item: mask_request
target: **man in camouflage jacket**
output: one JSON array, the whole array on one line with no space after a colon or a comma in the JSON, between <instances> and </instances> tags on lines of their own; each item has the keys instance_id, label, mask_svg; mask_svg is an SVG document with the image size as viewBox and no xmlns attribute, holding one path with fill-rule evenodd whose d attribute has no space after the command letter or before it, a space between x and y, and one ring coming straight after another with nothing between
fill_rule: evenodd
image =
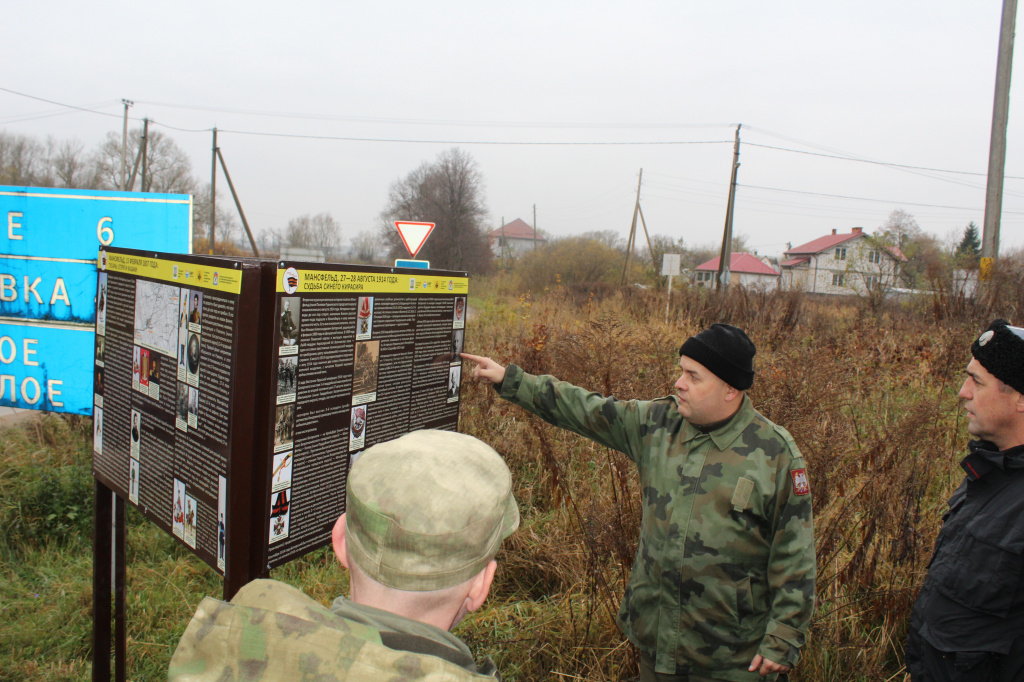
<instances>
[{"instance_id":1,"label":"man in camouflage jacket","mask_svg":"<svg viewBox=\"0 0 1024 682\"><path fill-rule=\"evenodd\" d=\"M520 523L510 473L502 458L491 448L473 437L445 431L418 431L366 450L353 467L347 490L347 510L335 525L332 540L336 556L350 571L350 598L338 597L329 610L290 585L270 580L256 580L244 586L230 602L204 598L172 657L168 678L177 682L304 680L364 681L393 680L447 682L501 680L490 658L478 666L467 646L448 631L469 612L479 608L487 597L496 566L494 558L503 539Z\"/></svg>"},{"instance_id":2,"label":"man in camouflage jacket","mask_svg":"<svg viewBox=\"0 0 1024 682\"><path fill-rule=\"evenodd\" d=\"M513 364L507 370L488 358L462 354L478 364L471 376L494 384L502 397L559 426L626 454L638 465L642 496L642 523L636 556L617 620L622 630L641 652L640 681L754 680L788 672L798 659L814 604L815 567L810 488L803 458L787 431L758 414L744 391L752 385L754 345L737 327L717 324L687 340L680 350L681 377L675 384L677 395L650 401L618 401L547 376L532 376Z\"/></svg>"}]
</instances>

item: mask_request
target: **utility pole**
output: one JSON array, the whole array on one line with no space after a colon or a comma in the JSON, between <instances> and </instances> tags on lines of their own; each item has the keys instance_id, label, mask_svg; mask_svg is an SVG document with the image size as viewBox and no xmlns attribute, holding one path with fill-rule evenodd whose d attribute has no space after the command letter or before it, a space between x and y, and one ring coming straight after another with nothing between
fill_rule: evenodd
<instances>
[{"instance_id":1,"label":"utility pole","mask_svg":"<svg viewBox=\"0 0 1024 682\"><path fill-rule=\"evenodd\" d=\"M142 192L147 192L148 190L146 183L148 168L148 118L144 118L143 125L142 150L142 166L141 189Z\"/></svg>"},{"instance_id":2,"label":"utility pole","mask_svg":"<svg viewBox=\"0 0 1024 682\"><path fill-rule=\"evenodd\" d=\"M537 244L537 231L536 208L536 204L533 204L533 249L535 252Z\"/></svg>"},{"instance_id":3,"label":"utility pole","mask_svg":"<svg viewBox=\"0 0 1024 682\"><path fill-rule=\"evenodd\" d=\"M125 192L126 188L126 163L127 141L128 117L128 111L130 107L134 105L133 101L126 99L122 99L124 107L123 124L123 131L121 157L120 190Z\"/></svg>"},{"instance_id":4,"label":"utility pole","mask_svg":"<svg viewBox=\"0 0 1024 682\"><path fill-rule=\"evenodd\" d=\"M998 255L1006 147L1006 139L1015 23L1017 0L1004 0L999 43L990 148L982 242L981 279L988 279L993 264Z\"/></svg>"},{"instance_id":5,"label":"utility pole","mask_svg":"<svg viewBox=\"0 0 1024 682\"><path fill-rule=\"evenodd\" d=\"M217 143L217 130L215 126L212 131L213 135L212 154L210 213L210 236L209 249L208 253L212 256L215 242L215 234L216 212L215 208L216 200L216 179L217 157L218 150Z\"/></svg>"},{"instance_id":6,"label":"utility pole","mask_svg":"<svg viewBox=\"0 0 1024 682\"><path fill-rule=\"evenodd\" d=\"M640 168L637 191L634 209L629 236L627 242L626 257L625 264L622 275L620 279L620 285L625 285L627 281L635 239L637 221L640 210L640 194L642 182L642 168Z\"/></svg>"},{"instance_id":7,"label":"utility pole","mask_svg":"<svg viewBox=\"0 0 1024 682\"><path fill-rule=\"evenodd\" d=\"M739 160L740 134L741 124L738 123L735 135L734 148L734 155L731 174L731 178L724 232L716 283L716 289L722 293L726 290L730 276L734 205L738 169L740 165Z\"/></svg>"}]
</instances>

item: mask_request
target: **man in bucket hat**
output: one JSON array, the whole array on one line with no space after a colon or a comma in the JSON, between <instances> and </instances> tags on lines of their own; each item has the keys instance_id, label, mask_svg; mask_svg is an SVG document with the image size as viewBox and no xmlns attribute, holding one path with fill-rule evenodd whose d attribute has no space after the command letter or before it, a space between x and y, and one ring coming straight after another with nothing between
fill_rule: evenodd
<instances>
[{"instance_id":1,"label":"man in bucket hat","mask_svg":"<svg viewBox=\"0 0 1024 682\"><path fill-rule=\"evenodd\" d=\"M680 375L674 395L650 401L618 401L547 376L532 376L513 364L506 369L489 358L462 354L477 365L471 376L494 385L500 396L554 424L626 454L639 468L643 514L636 556L617 619L620 628L641 652L640 681L670 682L774 679L795 665L810 621L814 601L815 567L810 488L804 461L788 433L758 413L744 392L753 384L755 346L740 328L717 323L688 339L680 349Z\"/></svg>"},{"instance_id":2,"label":"man in bucket hat","mask_svg":"<svg viewBox=\"0 0 1024 682\"><path fill-rule=\"evenodd\" d=\"M966 476L951 498L924 583L913 610L906 651L907 668L914 682L940 682L947 680L1010 682L1024 679L1024 328L1011 326L1006 320L995 320L971 347L972 356L959 395L965 402L969 433L977 439L968 442L969 454L960 462Z\"/></svg>"},{"instance_id":3,"label":"man in bucket hat","mask_svg":"<svg viewBox=\"0 0 1024 682\"><path fill-rule=\"evenodd\" d=\"M487 597L496 567L495 556L503 539L518 527L519 515L508 467L493 449L473 437L445 431L419 431L367 449L353 466L348 482L347 509L334 526L332 540L336 556L350 571L350 598L339 597L328 610L290 586L270 580L256 580L242 588L230 604L206 597L188 627L171 662L170 680L266 680L297 679L376 680L501 680L489 658L478 666L466 645L448 631L468 613L480 607Z\"/></svg>"}]
</instances>

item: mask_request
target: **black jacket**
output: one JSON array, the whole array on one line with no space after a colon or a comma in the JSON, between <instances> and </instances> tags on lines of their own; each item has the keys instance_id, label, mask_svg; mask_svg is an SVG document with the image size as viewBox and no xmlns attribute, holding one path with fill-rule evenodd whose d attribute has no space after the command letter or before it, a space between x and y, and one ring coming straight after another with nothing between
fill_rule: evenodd
<instances>
[{"instance_id":1,"label":"black jacket","mask_svg":"<svg viewBox=\"0 0 1024 682\"><path fill-rule=\"evenodd\" d=\"M911 627L935 647L944 651L984 651L1007 654L1014 640L1024 636L1024 480L1024 445L997 452L990 442L973 441L969 443L970 454L960 463L967 475L950 500L925 582L914 608Z\"/></svg>"}]
</instances>

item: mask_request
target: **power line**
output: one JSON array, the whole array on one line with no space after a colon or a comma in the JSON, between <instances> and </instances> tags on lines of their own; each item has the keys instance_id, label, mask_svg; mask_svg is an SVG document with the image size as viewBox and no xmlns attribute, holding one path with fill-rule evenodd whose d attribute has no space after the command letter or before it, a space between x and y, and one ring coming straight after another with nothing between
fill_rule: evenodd
<instances>
[{"instance_id":1,"label":"power line","mask_svg":"<svg viewBox=\"0 0 1024 682\"><path fill-rule=\"evenodd\" d=\"M219 133L284 138L317 140L386 143L433 144L456 145L538 146L670 146L732 143L730 140L706 140L692 141L672 140L650 141L509 141L463 140L412 139L314 135L233 130L217 128Z\"/></svg>"},{"instance_id":2,"label":"power line","mask_svg":"<svg viewBox=\"0 0 1024 682\"><path fill-rule=\"evenodd\" d=\"M873 202L895 204L902 204L932 208L969 211L978 211L978 208L930 204L910 201L882 199L844 195L822 193L788 189L744 184L739 185L748 189L755 189L824 197ZM1024 214L1024 212L1004 211L1004 213L1015 213Z\"/></svg>"},{"instance_id":3,"label":"power line","mask_svg":"<svg viewBox=\"0 0 1024 682\"><path fill-rule=\"evenodd\" d=\"M6 88L0 87L1 91L54 105L68 108L90 113L121 119L121 115L96 110L69 104L58 102L16 91Z\"/></svg>"}]
</instances>

